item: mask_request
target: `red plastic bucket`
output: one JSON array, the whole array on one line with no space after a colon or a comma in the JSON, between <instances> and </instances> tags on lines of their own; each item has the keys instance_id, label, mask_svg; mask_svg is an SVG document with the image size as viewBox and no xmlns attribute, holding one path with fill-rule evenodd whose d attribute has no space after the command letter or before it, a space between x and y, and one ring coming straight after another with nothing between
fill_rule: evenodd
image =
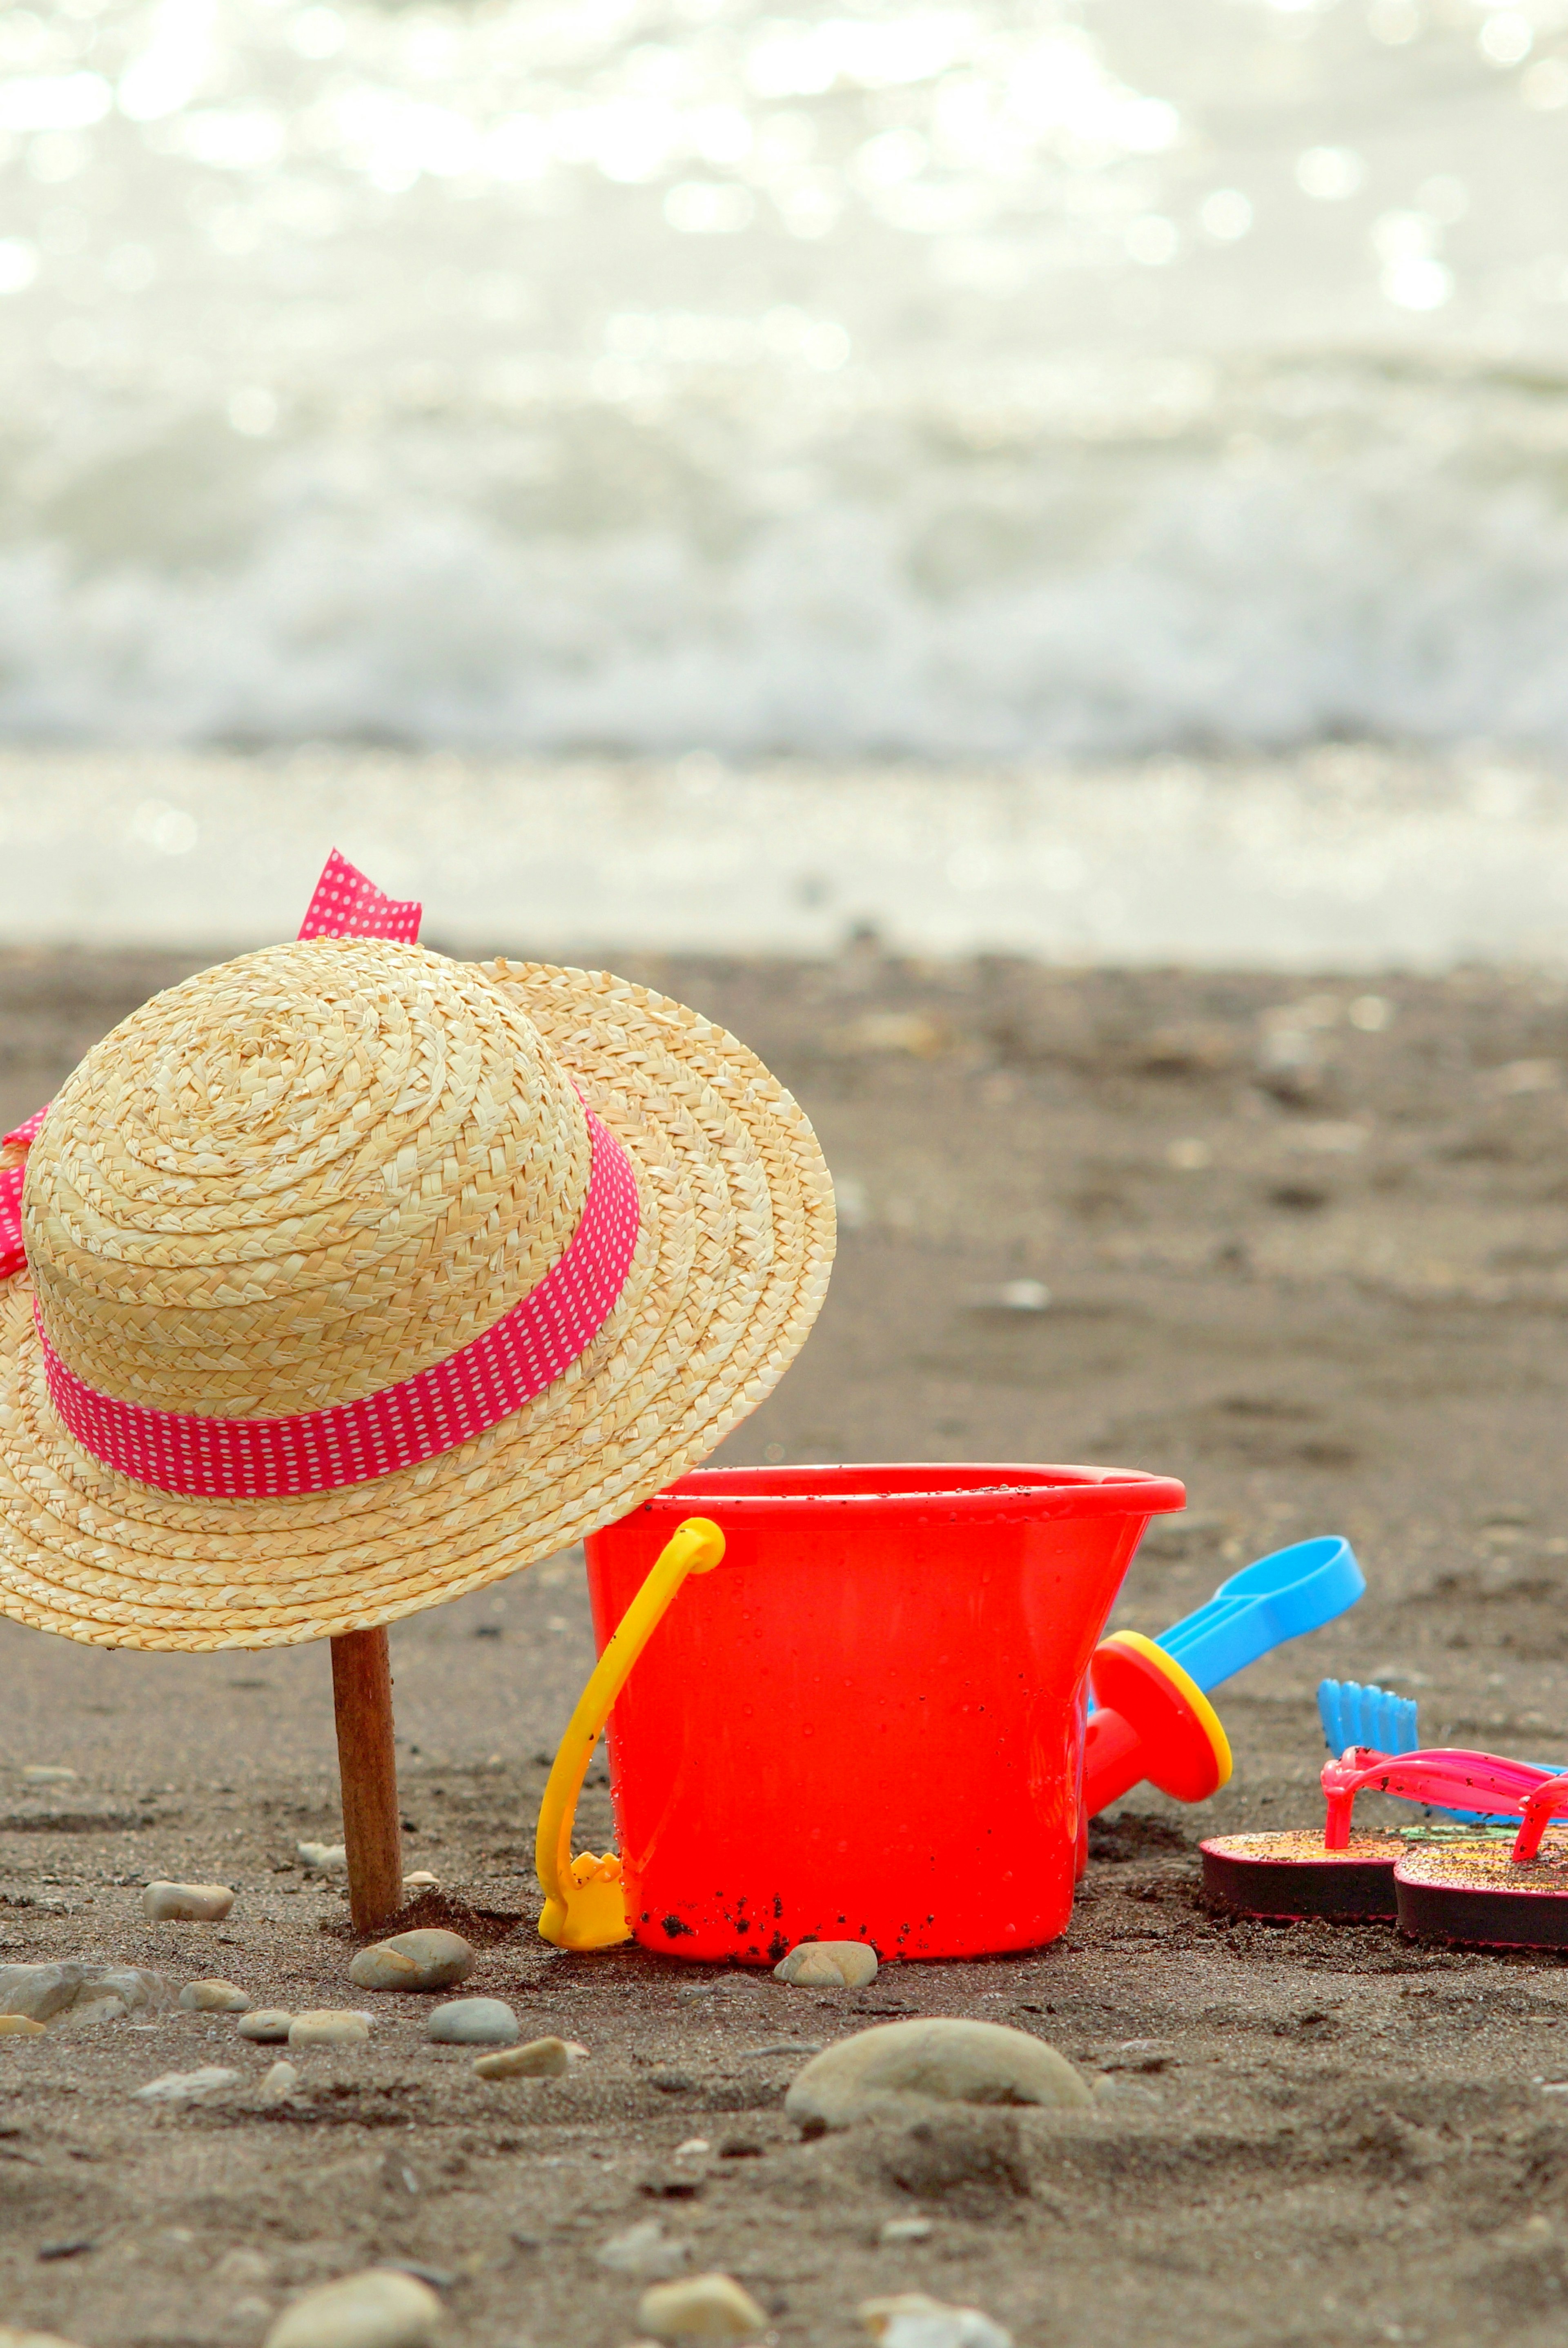
<instances>
[{"instance_id":1,"label":"red plastic bucket","mask_svg":"<svg viewBox=\"0 0 1568 2348\"><path fill-rule=\"evenodd\" d=\"M601 1651L664 1543L686 1517L712 1517L726 1535L724 1562L681 1592L617 1699L608 1734L612 1792L634 1935L643 1944L692 1959L772 1962L801 1938L861 1938L886 1958L964 1956L1037 1945L1061 1932L1071 1913L1079 1827L1084 1673L1149 1516L1185 1505L1179 1481L1099 1468L904 1465L696 1471L586 1542L596 1632Z\"/></svg>"}]
</instances>

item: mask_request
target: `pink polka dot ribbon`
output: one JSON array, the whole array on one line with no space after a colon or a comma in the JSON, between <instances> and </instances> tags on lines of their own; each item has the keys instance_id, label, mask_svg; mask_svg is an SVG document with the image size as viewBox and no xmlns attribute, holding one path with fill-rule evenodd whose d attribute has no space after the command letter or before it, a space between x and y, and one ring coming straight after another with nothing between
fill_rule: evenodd
<instances>
[{"instance_id":1,"label":"pink polka dot ribbon","mask_svg":"<svg viewBox=\"0 0 1568 2348\"><path fill-rule=\"evenodd\" d=\"M561 1375L603 1327L623 1287L640 1229L640 1201L630 1163L614 1135L586 1109L591 1150L589 1181L577 1231L555 1266L494 1324L459 1351L407 1380L354 1401L283 1417L223 1418L162 1411L107 1396L86 1385L56 1354L34 1309L51 1404L73 1438L105 1467L168 1493L198 1498L279 1498L323 1491L374 1479L450 1450L509 1416ZM300 934L382 936L415 942L421 908L387 900L333 851ZM0 1175L0 1278L21 1267L21 1167ZM46 1108L5 1139L26 1148L41 1127Z\"/></svg>"}]
</instances>

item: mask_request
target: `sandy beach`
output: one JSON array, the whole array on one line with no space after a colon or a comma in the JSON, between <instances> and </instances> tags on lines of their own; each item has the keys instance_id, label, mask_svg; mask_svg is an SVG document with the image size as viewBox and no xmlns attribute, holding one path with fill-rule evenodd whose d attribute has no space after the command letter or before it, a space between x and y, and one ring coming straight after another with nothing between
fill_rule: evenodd
<instances>
[{"instance_id":1,"label":"sandy beach","mask_svg":"<svg viewBox=\"0 0 1568 2348\"><path fill-rule=\"evenodd\" d=\"M628 2348L641 2284L597 2253L645 2219L754 2293L785 2348L850 2348L859 2300L908 2288L985 2309L1027 2348L1065 2343L1555 2340L1568 2250L1568 1982L1555 1960L1418 1948L1382 1927L1238 1925L1204 1907L1194 1845L1204 1831L1311 1822L1323 1750L1312 1695L1320 1674L1377 1678L1419 1698L1424 1737L1549 1758L1561 1750L1567 1532L1558 1519L1568 1244L1563 1157L1568 996L1555 978L1468 971L1445 979L1053 971L1016 961L900 962L865 942L816 963L623 954L619 965L718 1016L762 1051L819 1124L845 1224L830 1301L805 1354L724 1457L1094 1459L1182 1475L1190 1509L1144 1542L1116 1619L1157 1632L1253 1555L1318 1530L1352 1539L1370 1588L1350 1616L1218 1692L1238 1760L1233 1786L1197 1813L1142 1790L1101 1826L1070 1933L1047 1950L967 1965L887 1966L869 1989L832 1994L715 1976L636 1951L563 1958L537 1940L531 1828L550 1750L593 1653L580 1559L570 1556L393 1631L406 1865L434 1871L485 1944L469 1988L509 2000L528 2036L557 2032L590 2051L569 2078L484 2085L461 2051L427 2045L420 1999L382 1996L367 2046L303 2055L301 2096L270 2108L256 2089L274 2050L244 2045L224 2016L167 2013L0 2044L0 2310L101 2348L251 2348L302 2285L390 2258L438 2272L453 2339L480 2348ZM354 2003L343 1895L298 1866L295 1845L337 1830L327 1660L322 1650L193 1657L91 1652L6 1625L0 1634L0 1960L75 1956L232 1979L261 2003ZM1000 2113L920 2147L882 2126L805 2142L781 2106L805 2048L907 2013L998 2018L1048 2039L1106 2087L1084 2118ZM117 1015L207 955L40 948L0 957L0 1111L26 1113ZM149 1926L139 1886L157 1876L226 1879L239 1897L221 1925ZM241 2074L210 2104L159 2112L129 2099L150 2078L207 2063ZM602 1780L583 1806L585 1837L611 1831ZM919 2212L928 2235L885 2241L884 2224Z\"/></svg>"}]
</instances>

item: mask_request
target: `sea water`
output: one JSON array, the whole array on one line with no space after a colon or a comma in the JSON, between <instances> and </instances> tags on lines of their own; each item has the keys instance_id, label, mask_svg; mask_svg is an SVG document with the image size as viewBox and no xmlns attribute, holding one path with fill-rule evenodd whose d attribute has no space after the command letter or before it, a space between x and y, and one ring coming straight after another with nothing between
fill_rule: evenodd
<instances>
[{"instance_id":1,"label":"sea water","mask_svg":"<svg viewBox=\"0 0 1568 2348\"><path fill-rule=\"evenodd\" d=\"M1357 736L1453 754L1479 737L1551 761L1568 738L1568 8L1562 0L477 0L474 5L220 0L40 0L0 10L0 732L15 742L272 745L314 739L507 752L1009 764L1285 749ZM166 874L151 834L199 819L146 778L106 835ZM973 912L1009 853L1001 819L943 881ZM786 877L804 922L815 849Z\"/></svg>"}]
</instances>

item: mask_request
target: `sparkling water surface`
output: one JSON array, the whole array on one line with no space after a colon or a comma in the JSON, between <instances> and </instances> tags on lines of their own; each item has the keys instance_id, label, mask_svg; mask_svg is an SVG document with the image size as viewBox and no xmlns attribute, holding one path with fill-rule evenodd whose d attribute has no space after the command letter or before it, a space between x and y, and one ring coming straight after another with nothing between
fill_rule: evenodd
<instances>
[{"instance_id":1,"label":"sparkling water surface","mask_svg":"<svg viewBox=\"0 0 1568 2348\"><path fill-rule=\"evenodd\" d=\"M483 747L1012 759L1387 737L1568 745L1568 4L1393 0L1277 7L1240 0L764 7L753 0L485 0L474 6L76 0L0 12L0 731L13 737L261 744L312 736Z\"/></svg>"}]
</instances>

